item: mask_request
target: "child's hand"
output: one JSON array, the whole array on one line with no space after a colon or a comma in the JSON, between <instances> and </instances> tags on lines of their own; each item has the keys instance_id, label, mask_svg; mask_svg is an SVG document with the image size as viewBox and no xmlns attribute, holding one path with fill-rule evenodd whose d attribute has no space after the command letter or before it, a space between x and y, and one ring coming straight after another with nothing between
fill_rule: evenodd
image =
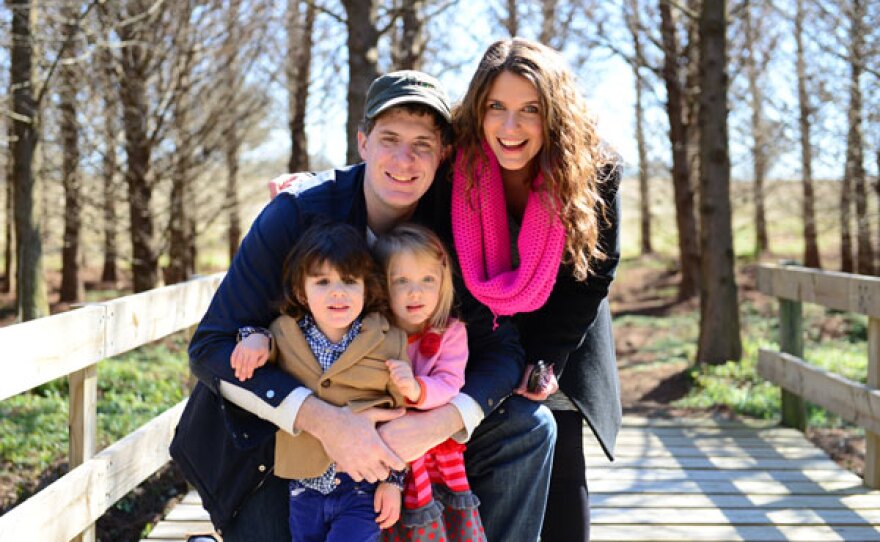
<instances>
[{"instance_id":1,"label":"child's hand","mask_svg":"<svg viewBox=\"0 0 880 542\"><path fill-rule=\"evenodd\" d=\"M417 403L421 396L422 391L418 380L415 378L410 364L401 360L388 359L386 363L390 373L391 380L398 388L407 400L412 403Z\"/></svg>"},{"instance_id":2,"label":"child's hand","mask_svg":"<svg viewBox=\"0 0 880 542\"><path fill-rule=\"evenodd\" d=\"M235 372L235 376L241 381L245 381L252 377L255 370L263 365L268 361L269 355L269 338L262 334L258 333L254 333L242 339L236 346L231 356L231 365Z\"/></svg>"},{"instance_id":3,"label":"child's hand","mask_svg":"<svg viewBox=\"0 0 880 542\"><path fill-rule=\"evenodd\" d=\"M400 516L401 504L401 491L393 484L386 482L381 482L376 489L374 497L374 509L377 514L376 521L379 525L380 529L387 529L394 525L398 520Z\"/></svg>"}]
</instances>

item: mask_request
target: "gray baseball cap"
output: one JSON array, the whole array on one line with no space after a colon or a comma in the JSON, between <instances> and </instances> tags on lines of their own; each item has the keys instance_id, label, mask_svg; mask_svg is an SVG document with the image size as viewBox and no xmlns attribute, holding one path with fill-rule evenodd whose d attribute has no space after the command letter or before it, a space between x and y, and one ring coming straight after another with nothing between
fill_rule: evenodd
<instances>
[{"instance_id":1,"label":"gray baseball cap","mask_svg":"<svg viewBox=\"0 0 880 542\"><path fill-rule=\"evenodd\" d=\"M450 123L451 119L449 100L441 83L435 78L423 72L411 70L403 70L389 73L381 76L374 80L368 89L365 106L365 118L371 120L389 108L402 104L413 103L419 103L429 106Z\"/></svg>"}]
</instances>

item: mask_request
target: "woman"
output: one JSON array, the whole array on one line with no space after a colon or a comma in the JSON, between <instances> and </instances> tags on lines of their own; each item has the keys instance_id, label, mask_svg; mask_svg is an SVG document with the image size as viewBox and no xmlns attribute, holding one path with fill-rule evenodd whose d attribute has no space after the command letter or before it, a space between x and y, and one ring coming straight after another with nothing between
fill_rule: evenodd
<instances>
[{"instance_id":1,"label":"woman","mask_svg":"<svg viewBox=\"0 0 880 542\"><path fill-rule=\"evenodd\" d=\"M607 296L619 258L619 208L617 194L619 174L614 155L603 146L570 69L556 51L533 41L516 38L493 43L484 55L461 103L452 114L456 137L456 159L453 171L452 220L453 236L466 287L498 317L513 316L530 364L541 361L551 367L542 384L529 390L524 383L516 393L547 402L557 422L558 435L541 541L589 540L589 506L582 441L582 418L587 421L610 460L621 419L619 388Z\"/></svg>"}]
</instances>

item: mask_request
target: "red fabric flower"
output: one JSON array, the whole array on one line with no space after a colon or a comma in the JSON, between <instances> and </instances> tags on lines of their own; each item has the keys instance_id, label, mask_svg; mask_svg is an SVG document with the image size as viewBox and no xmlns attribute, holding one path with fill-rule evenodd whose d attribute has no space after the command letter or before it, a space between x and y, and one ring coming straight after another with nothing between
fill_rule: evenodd
<instances>
[{"instance_id":1,"label":"red fabric flower","mask_svg":"<svg viewBox=\"0 0 880 542\"><path fill-rule=\"evenodd\" d=\"M423 356L430 357L436 355L440 347L442 339L442 335L434 331L427 331L422 335L419 347L419 351Z\"/></svg>"}]
</instances>

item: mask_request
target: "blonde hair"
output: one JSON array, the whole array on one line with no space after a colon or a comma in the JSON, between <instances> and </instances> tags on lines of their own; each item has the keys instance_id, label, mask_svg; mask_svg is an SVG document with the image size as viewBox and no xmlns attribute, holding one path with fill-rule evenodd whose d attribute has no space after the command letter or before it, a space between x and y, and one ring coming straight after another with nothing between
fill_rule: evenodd
<instances>
[{"instance_id":1,"label":"blonde hair","mask_svg":"<svg viewBox=\"0 0 880 542\"><path fill-rule=\"evenodd\" d=\"M487 96L496 77L506 71L531 81L538 93L543 122L543 144L533 163L533 179L540 170L544 180L539 189L549 195L548 204L559 207L559 214L566 231L566 243L563 261L573 266L575 279L583 281L589 276L591 260L603 260L607 257L599 245L600 219L605 219L605 206L598 187L603 168L614 161L612 154L600 142L595 121L577 87L574 75L558 52L537 42L519 38L496 41L485 52L462 101L452 112L458 151L463 153L468 195L475 185L478 165L488 160L482 149L483 123L487 108Z\"/></svg>"},{"instance_id":2,"label":"blonde hair","mask_svg":"<svg viewBox=\"0 0 880 542\"><path fill-rule=\"evenodd\" d=\"M422 256L428 257L438 262L441 267L441 281L438 302L429 320L430 327L441 333L445 330L451 317L454 295L450 257L447 250L438 236L427 228L414 224L403 224L395 227L390 231L378 238L373 248L373 252L384 272L387 286L390 290L390 268L394 258L402 253L409 253L417 257Z\"/></svg>"}]
</instances>

